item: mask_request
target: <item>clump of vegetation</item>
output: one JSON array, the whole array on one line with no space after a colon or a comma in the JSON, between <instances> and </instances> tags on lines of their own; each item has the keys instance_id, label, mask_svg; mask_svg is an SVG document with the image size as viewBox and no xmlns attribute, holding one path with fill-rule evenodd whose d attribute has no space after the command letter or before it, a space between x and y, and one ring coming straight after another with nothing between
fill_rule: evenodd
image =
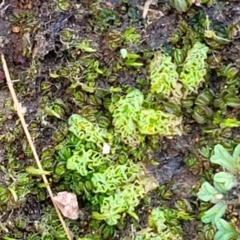
<instances>
[{"instance_id":1,"label":"clump of vegetation","mask_svg":"<svg viewBox=\"0 0 240 240\"><path fill-rule=\"evenodd\" d=\"M181 84L180 87L178 82L179 78L179 75L177 71L177 66L172 62L172 58L160 52L156 52L158 53L155 53L154 57L150 64L150 70L151 88L151 92L154 93L162 94L166 98L171 96L179 88L181 88Z\"/></svg>"},{"instance_id":2,"label":"clump of vegetation","mask_svg":"<svg viewBox=\"0 0 240 240\"><path fill-rule=\"evenodd\" d=\"M177 210L165 208L163 207L159 207L152 209L151 213L148 218L148 227L143 229L140 231L134 234L132 238L128 237L123 240L131 240L129 239L138 240L163 240L174 239L179 240L183 239L182 234L181 235L182 230L179 226L179 221L182 220L181 216L179 215L178 217L178 213ZM170 222L172 218L174 224Z\"/></svg>"},{"instance_id":3,"label":"clump of vegetation","mask_svg":"<svg viewBox=\"0 0 240 240\"><path fill-rule=\"evenodd\" d=\"M237 236L240 237L237 233L237 229L222 219L227 209L230 204L234 205L238 203L238 190L237 192L239 181L239 170L240 164L239 160L240 152L240 144L236 147L232 155L228 154L230 153L221 145L219 144L214 147L214 153L210 159L212 163L220 165L225 171L218 172L214 175L213 182L213 186L208 182L204 182L201 187L197 195L199 199L206 202L210 202L215 205L203 213L201 220L205 223L211 223L217 227L218 231L213 239L232 239L233 236Z\"/></svg>"},{"instance_id":4,"label":"clump of vegetation","mask_svg":"<svg viewBox=\"0 0 240 240\"><path fill-rule=\"evenodd\" d=\"M46 185L52 188L54 195L64 192L75 196L75 204L79 206L75 212L77 219L63 213L67 226L77 240L121 239L128 240L148 240L183 239L189 234L188 238L221 240L240 239L239 220L239 145L235 149L232 155L228 154L240 141L239 132L236 128L240 126L239 115L240 100L239 95L239 20L237 12L239 5L236 1L195 0L145 1L145 6L137 6L134 1L82 1L56 0L49 4L34 4L30 1L18 1L13 8L3 1L0 5L3 18L1 42L9 63L13 84L26 111L25 116L44 170L36 169L32 153L17 119L12 102L7 103L5 96L0 99L1 150L0 155L0 235L5 239L66 239L65 233L51 204L45 189ZM4 87L5 83L3 69L0 70L1 93L9 94ZM41 183L40 174L46 175L50 185ZM223 145L216 145L212 156L212 147L217 143Z\"/></svg>"},{"instance_id":5,"label":"clump of vegetation","mask_svg":"<svg viewBox=\"0 0 240 240\"><path fill-rule=\"evenodd\" d=\"M207 66L205 62L205 61L207 57L207 53L209 48L206 45L199 42L196 42L190 50L188 51L187 56L183 65L182 70L180 76L180 80L184 88L184 97L193 92L197 92L198 89L200 85L204 80L204 76L205 76L207 72L206 68Z\"/></svg>"},{"instance_id":6,"label":"clump of vegetation","mask_svg":"<svg viewBox=\"0 0 240 240\"><path fill-rule=\"evenodd\" d=\"M156 181L147 175L146 171L142 165L138 163L134 163L130 156L120 145L115 143L117 137L111 132L99 127L98 125L92 123L80 115L74 114L69 118L69 134L67 139L56 148L59 149L59 161L65 161L66 165L67 173L64 174L65 178L63 184L70 184L71 188L76 194L81 196L88 201L93 211L92 216L94 219L103 220L109 225L116 225L120 219L126 215L127 213L136 218L138 218L134 211L135 207L139 204L140 200L150 191L157 187ZM108 151L102 149L107 145Z\"/></svg>"},{"instance_id":7,"label":"clump of vegetation","mask_svg":"<svg viewBox=\"0 0 240 240\"><path fill-rule=\"evenodd\" d=\"M115 131L121 134L121 138L126 144L135 145L139 145L144 139L146 135L152 135L157 134L161 136L166 136L181 135L181 118L169 113L166 113L160 110L149 109L143 108L144 97L142 93L138 90L134 89L125 96L120 98L116 103L114 103L110 106L110 110L113 115L113 122L115 129Z\"/></svg>"},{"instance_id":8,"label":"clump of vegetation","mask_svg":"<svg viewBox=\"0 0 240 240\"><path fill-rule=\"evenodd\" d=\"M166 99L173 99L180 105L179 101L183 98L185 98L192 93L196 93L201 84L204 80L204 78L207 72L207 66L205 62L207 56L208 48L206 45L199 42L196 42L191 49L188 50L186 58L181 69L180 75L178 72L178 66L174 63L172 61L171 57L159 52L155 53L155 55L150 65L151 92L154 93L160 94Z\"/></svg>"}]
</instances>

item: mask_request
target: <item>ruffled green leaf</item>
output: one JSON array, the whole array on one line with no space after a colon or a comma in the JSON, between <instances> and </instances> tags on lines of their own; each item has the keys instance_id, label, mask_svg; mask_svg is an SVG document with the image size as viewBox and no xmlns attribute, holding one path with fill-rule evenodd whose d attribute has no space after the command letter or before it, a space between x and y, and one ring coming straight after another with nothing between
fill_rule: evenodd
<instances>
[{"instance_id":1,"label":"ruffled green leaf","mask_svg":"<svg viewBox=\"0 0 240 240\"><path fill-rule=\"evenodd\" d=\"M226 172L219 172L214 175L214 182L222 184L223 189L227 192L228 191L232 189L232 188L238 184L238 182L236 178L233 174Z\"/></svg>"},{"instance_id":2,"label":"ruffled green leaf","mask_svg":"<svg viewBox=\"0 0 240 240\"><path fill-rule=\"evenodd\" d=\"M197 91L201 83L204 82L204 78L207 72L205 60L207 57L207 53L209 48L206 45L199 42L196 42L193 46L188 52L180 75L180 80L183 85L185 89L184 96L186 96L189 94Z\"/></svg>"},{"instance_id":3,"label":"ruffled green leaf","mask_svg":"<svg viewBox=\"0 0 240 240\"><path fill-rule=\"evenodd\" d=\"M164 97L168 97L173 94L174 89L178 88L177 83L179 76L177 70L177 66L171 61L171 57L164 54L160 52L157 52L154 57L155 58L151 61L150 68L151 89L152 94L153 93L159 93L163 95Z\"/></svg>"},{"instance_id":4,"label":"ruffled green leaf","mask_svg":"<svg viewBox=\"0 0 240 240\"><path fill-rule=\"evenodd\" d=\"M216 224L219 220L224 214L227 208L227 204L228 205L225 201L221 201L216 204L211 208L207 211L205 212L201 219L203 223L211 223Z\"/></svg>"},{"instance_id":5,"label":"ruffled green leaf","mask_svg":"<svg viewBox=\"0 0 240 240\"><path fill-rule=\"evenodd\" d=\"M95 169L101 165L105 164L110 162L110 160L106 157L99 153L90 149L91 150L85 151L84 149L80 152L75 152L67 161L67 169L77 171L81 176L85 176L92 172Z\"/></svg>"},{"instance_id":6,"label":"ruffled green leaf","mask_svg":"<svg viewBox=\"0 0 240 240\"><path fill-rule=\"evenodd\" d=\"M136 89L130 92L125 96L120 98L120 99L116 104L112 104L110 108L110 110L113 114L113 122L115 129L116 132L119 133L123 142L130 145L138 145L141 141L142 138L139 133L137 129L136 123L135 121L142 107L144 97L142 93L138 90Z\"/></svg>"},{"instance_id":7,"label":"ruffled green leaf","mask_svg":"<svg viewBox=\"0 0 240 240\"><path fill-rule=\"evenodd\" d=\"M198 198L201 199L201 200L206 202L211 201L213 203L215 203L219 201L219 197L218 197L220 193L211 185L207 182L204 182L201 186L201 187L198 193L197 194Z\"/></svg>"},{"instance_id":8,"label":"ruffled green leaf","mask_svg":"<svg viewBox=\"0 0 240 240\"><path fill-rule=\"evenodd\" d=\"M222 145L218 144L214 147L214 153L210 159L211 162L222 166L224 168L233 173L237 172L238 171L238 167L237 164L238 164L237 160L232 157L229 153Z\"/></svg>"},{"instance_id":9,"label":"ruffled green leaf","mask_svg":"<svg viewBox=\"0 0 240 240\"><path fill-rule=\"evenodd\" d=\"M235 227L223 219L221 218L216 222L216 226L218 230L214 237L214 240L227 240L236 239L240 239L240 235L236 229L236 227Z\"/></svg>"},{"instance_id":10,"label":"ruffled green leaf","mask_svg":"<svg viewBox=\"0 0 240 240\"><path fill-rule=\"evenodd\" d=\"M151 135L158 134L162 136L164 136L181 135L182 133L181 125L182 119L181 118L169 113L167 113L160 111L161 110L156 111L152 109L144 109L140 111L137 121L138 128L141 134L147 135Z\"/></svg>"}]
</instances>

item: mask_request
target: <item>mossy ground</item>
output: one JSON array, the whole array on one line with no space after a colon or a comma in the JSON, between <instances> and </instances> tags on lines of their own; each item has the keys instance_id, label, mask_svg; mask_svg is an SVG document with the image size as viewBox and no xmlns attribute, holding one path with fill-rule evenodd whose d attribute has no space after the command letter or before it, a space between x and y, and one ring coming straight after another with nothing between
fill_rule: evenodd
<instances>
[{"instance_id":1,"label":"mossy ground","mask_svg":"<svg viewBox=\"0 0 240 240\"><path fill-rule=\"evenodd\" d=\"M197 92L183 101L180 110L173 104L161 99L155 104L162 104L166 110L183 116L184 132L182 136L149 140L149 145L153 146L152 160L159 165L147 163L148 173L159 181L159 188L143 199L136 211L139 222L129 217L116 228L109 228L103 223L91 220L90 210L91 206L79 197L79 203L82 214L78 221L67 220L67 224L78 238L91 233L98 239L122 239L147 226L147 217L153 208L161 206L181 212L186 212L191 216L191 220L168 219L170 224L179 226L184 239L213 239L214 231L211 225L202 225L199 215L207 207L197 199L196 193L204 179L211 181L213 172L218 170L209 163L212 147L219 142L231 151L240 141L239 126L233 128L223 123L226 118L240 118L239 77L240 61L239 40L240 16L239 12L240 4L236 1L209 1L209 5L193 6L185 13L179 13L169 6L168 1L156 1L146 19L141 18L144 1L133 0L123 1L97 1L57 0L51 1L11 0L0 7L0 47L5 55L19 100L26 109L25 117L42 163L45 169L54 172L57 164L54 148L65 138L68 118L74 113L78 113L101 124L109 123L112 119L106 112L105 106L111 97L110 87L121 88L125 91L130 87L139 89L146 94L149 88L149 67L155 51L162 49L173 57L175 63L181 63L182 57L176 53L180 48L183 56L196 39L206 43L210 49L207 61L208 71L205 82ZM40 177L29 176L25 171L26 166L35 166L35 162L14 109L1 66L0 69L0 124L1 128L0 173L0 239L65 239L53 208ZM234 217L239 224L238 213L240 208L236 204L226 217L229 221ZM49 177L53 191L57 193L58 183L56 174ZM130 53L135 53L125 61L119 52L124 48ZM206 36L206 29L214 32L219 38ZM206 16L209 16L210 26L206 26ZM49 236L42 237L41 233L49 232Z\"/></svg>"}]
</instances>

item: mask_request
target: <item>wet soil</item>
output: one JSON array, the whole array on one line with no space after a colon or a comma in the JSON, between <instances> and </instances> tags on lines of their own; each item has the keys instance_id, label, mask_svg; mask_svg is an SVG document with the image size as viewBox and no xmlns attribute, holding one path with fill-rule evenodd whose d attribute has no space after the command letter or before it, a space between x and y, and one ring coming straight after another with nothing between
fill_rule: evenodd
<instances>
[{"instance_id":1,"label":"wet soil","mask_svg":"<svg viewBox=\"0 0 240 240\"><path fill-rule=\"evenodd\" d=\"M109 33L122 30L134 26L141 35L141 43L138 47L139 52L159 49L163 46L168 47L170 37L180 20L184 18L184 14L178 14L166 6L165 1L161 1L152 8L163 10L164 16L160 18L143 20L141 7L145 6L143 1L132 0L127 3L123 1L76 1L70 1L70 6L67 10L63 10L56 1L11 0L0 5L0 47L6 58L19 100L26 109L25 116L39 154L46 148L53 148L57 143L52 137L60 125L64 124L70 115L78 111L79 106L73 99L70 87L71 79L64 78L56 79L49 76L49 72L54 73L63 67L72 59L76 59L80 52L69 50L66 44L62 42L61 36L63 29L71 29L73 36L71 41L78 40L90 39L93 47L97 49L96 58L101 62L101 66L110 67L116 58L119 48L113 49L109 48ZM186 165L186 158L192 154L198 155L198 149L201 144L200 138L204 135L200 126L191 119L184 119L188 128L182 136L169 139L163 139L159 143L159 147L152 156L158 165L148 165L148 172L158 180L160 185L170 185L173 193L172 199L166 203L169 207L174 206L175 200L182 199L191 204L193 194L190 190L197 185L203 171L210 167L206 164L196 171L190 170ZM2 68L0 66L0 102L1 136L5 136L1 142L0 159L0 183L5 184L8 178L6 169L10 168L11 162L15 164L14 171L25 167L33 161L24 136L16 116L6 84ZM10 202L7 208L0 210L0 234L18 239L27 239L28 233L37 231L34 221L39 220L44 214L43 210L46 206L51 204L49 199L41 201L38 193L28 192L26 199L19 199L19 203L13 209ZM231 2L223 10L221 6L217 9L213 7L205 9L208 15L217 23L225 24L240 21L240 2ZM120 70L114 78L114 84L118 86L134 86L138 85L136 75L146 79L147 70L143 68L128 72ZM233 44L227 46L216 53L216 57L222 55L225 62L231 62L240 57L240 37L236 34L236 38ZM60 120L52 116L47 116L44 111L45 103L53 101L60 98L64 103L64 117ZM166 202L159 199L158 193L152 193L150 208L140 206L138 210L142 226L146 225L146 217L149 211L153 207ZM196 239L196 226L199 222L193 221L184 224L185 239ZM119 15L109 16L110 20L104 21L105 16L100 20L95 17L103 8L112 11L116 11ZM96 84L101 88L109 89L112 83L110 78L99 77ZM11 233L16 223L15 219L20 216L27 221L27 225L18 229L16 234ZM209 85L217 93L222 83L218 78L214 80L214 73ZM128 224L125 231L119 230L116 239L126 236L132 225ZM239 129L235 130L227 136L240 139ZM192 203L192 213L198 215L197 211ZM17 237L18 232L23 234ZM5 137L9 136L8 142ZM42 195L46 194L44 189Z\"/></svg>"}]
</instances>

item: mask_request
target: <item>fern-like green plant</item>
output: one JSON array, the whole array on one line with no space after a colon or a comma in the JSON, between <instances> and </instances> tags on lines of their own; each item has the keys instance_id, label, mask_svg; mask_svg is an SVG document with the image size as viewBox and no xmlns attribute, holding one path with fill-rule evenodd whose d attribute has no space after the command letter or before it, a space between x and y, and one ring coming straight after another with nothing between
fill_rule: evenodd
<instances>
[{"instance_id":1,"label":"fern-like green plant","mask_svg":"<svg viewBox=\"0 0 240 240\"><path fill-rule=\"evenodd\" d=\"M104 219L109 225L116 225L118 221L121 217L122 213L126 212L138 220L137 216L134 212L135 207L140 203L140 199L144 197L147 193L144 186L141 181L135 181L134 183L130 183L125 185L121 188L121 187L117 189L116 190L115 194L109 196L104 198L102 204L101 203L100 213L94 212L93 213L93 218L100 220ZM156 183L154 183L155 185L156 187Z\"/></svg>"},{"instance_id":2,"label":"fern-like green plant","mask_svg":"<svg viewBox=\"0 0 240 240\"><path fill-rule=\"evenodd\" d=\"M67 168L70 170L74 170L78 172L81 176L86 176L90 173L93 172L99 167L104 164L108 164L111 163L111 160L102 154L91 149L87 150L87 152L84 148L81 152L77 151L73 153L73 154L67 161Z\"/></svg>"},{"instance_id":3,"label":"fern-like green plant","mask_svg":"<svg viewBox=\"0 0 240 240\"><path fill-rule=\"evenodd\" d=\"M137 219L137 215L134 212L135 208L143 197L150 191L157 187L158 183L152 178L148 177L143 165L136 163L131 159L132 155L125 152L122 146L119 142L111 141L111 149L108 154L102 152L104 144L114 138L113 134L107 130L95 125L80 115L74 114L69 118L69 137L58 146L60 159L65 161L66 167L68 171L64 178L69 181L69 186L77 193L83 195L82 197L90 202L94 209L93 218L99 220L104 220L109 225L116 225L121 218L128 214ZM124 161L119 161L120 155L124 157Z\"/></svg>"},{"instance_id":4,"label":"fern-like green plant","mask_svg":"<svg viewBox=\"0 0 240 240\"><path fill-rule=\"evenodd\" d=\"M171 57L165 54L160 52L156 52L154 57L150 64L150 72L151 94L161 94L163 98L168 99L166 100L172 99L179 104L181 99L186 97L190 94L196 92L204 80L207 70L205 61L207 57L208 48L206 45L199 42L196 42L191 49L188 50L187 56L182 66L178 66L174 63L172 61ZM183 67L179 74L176 67Z\"/></svg>"},{"instance_id":5,"label":"fern-like green plant","mask_svg":"<svg viewBox=\"0 0 240 240\"><path fill-rule=\"evenodd\" d=\"M204 80L204 76L205 76L207 72L206 65L205 61L207 57L207 53L209 48L206 45L199 42L196 42L193 46L188 52L180 75L180 80L184 88L184 92L183 93L184 97L185 97L189 94L197 91L200 85Z\"/></svg>"},{"instance_id":6,"label":"fern-like green plant","mask_svg":"<svg viewBox=\"0 0 240 240\"><path fill-rule=\"evenodd\" d=\"M152 93L156 93L161 94L165 97L168 98L170 97L178 91L181 87L180 83L178 82L179 78L179 75L177 71L177 67L172 61L171 57L164 54L160 52L157 52L151 62L150 67L151 92Z\"/></svg>"},{"instance_id":7,"label":"fern-like green plant","mask_svg":"<svg viewBox=\"0 0 240 240\"><path fill-rule=\"evenodd\" d=\"M74 114L69 118L68 122L70 127L69 126L69 131L73 133L76 137L82 140L96 144L98 147L102 148L103 144L108 141L109 137L110 139L110 134L108 133L106 129L101 128L97 125L95 125L91 122L89 121L85 118L78 114Z\"/></svg>"},{"instance_id":8,"label":"fern-like green plant","mask_svg":"<svg viewBox=\"0 0 240 240\"><path fill-rule=\"evenodd\" d=\"M144 99L144 97L140 90L135 89L131 91L127 94L127 95L120 98L118 102L110 107L110 112L111 110L113 118L113 122L115 129L115 131L121 135L121 137L122 141L130 145L137 145L141 142L143 138L139 133L137 129L136 122L136 120L140 111L141 110Z\"/></svg>"},{"instance_id":9,"label":"fern-like green plant","mask_svg":"<svg viewBox=\"0 0 240 240\"><path fill-rule=\"evenodd\" d=\"M164 136L181 135L182 133L181 125L182 121L181 117L176 117L175 115L168 113L166 113L160 110L146 109L142 109L139 114L137 121L137 125L140 133L146 135L151 135L158 134L162 136Z\"/></svg>"},{"instance_id":10,"label":"fern-like green plant","mask_svg":"<svg viewBox=\"0 0 240 240\"><path fill-rule=\"evenodd\" d=\"M148 218L148 227L140 231L135 234L134 238L130 239L139 240L168 240L172 239L177 240L181 240L183 239L180 233L179 234L179 230L169 224L167 220L167 215L169 210L165 208L165 209L158 207L154 208ZM175 216L175 223L178 222L177 216ZM171 211L171 213L175 215L176 211ZM124 240L128 240L129 238L125 238Z\"/></svg>"},{"instance_id":11,"label":"fern-like green plant","mask_svg":"<svg viewBox=\"0 0 240 240\"><path fill-rule=\"evenodd\" d=\"M119 101L110 107L110 111L112 111L113 115L113 122L116 132L120 134L122 141L127 144L133 146L139 145L145 138L146 135L153 135L157 134L163 136L181 135L182 131L181 124L182 118L169 113L166 113L160 110L149 109L143 108L143 104L144 98L143 94L138 90L134 89L125 96L121 97Z\"/></svg>"},{"instance_id":12,"label":"fern-like green plant","mask_svg":"<svg viewBox=\"0 0 240 240\"><path fill-rule=\"evenodd\" d=\"M134 181L139 175L139 173L143 170L140 166L129 161L125 164L116 164L112 165L102 172L100 172L94 173L91 179L92 183L94 187L94 192L99 193L103 193L110 192L116 189L116 186L121 186L127 183Z\"/></svg>"}]
</instances>

